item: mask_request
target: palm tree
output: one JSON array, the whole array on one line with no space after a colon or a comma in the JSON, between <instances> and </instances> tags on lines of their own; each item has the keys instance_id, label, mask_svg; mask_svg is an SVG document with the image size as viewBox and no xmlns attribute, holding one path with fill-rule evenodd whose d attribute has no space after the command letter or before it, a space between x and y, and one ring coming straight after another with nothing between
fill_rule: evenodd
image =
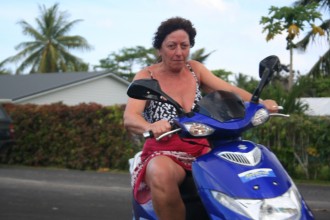
<instances>
[{"instance_id":1,"label":"palm tree","mask_svg":"<svg viewBox=\"0 0 330 220\"><path fill-rule=\"evenodd\" d=\"M203 53L205 53L205 49L204 48L200 48L202 49L199 49L195 51L192 54L191 52L190 59L200 61L198 62L204 63L209 56L214 52L216 51L212 51L206 54Z\"/></svg>"},{"instance_id":2,"label":"palm tree","mask_svg":"<svg viewBox=\"0 0 330 220\"><path fill-rule=\"evenodd\" d=\"M10 70L5 68L4 66L4 62L0 62L0 75L9 74L11 74L11 71Z\"/></svg>"},{"instance_id":3,"label":"palm tree","mask_svg":"<svg viewBox=\"0 0 330 220\"><path fill-rule=\"evenodd\" d=\"M315 78L316 77L330 76L330 19L328 19L323 21L321 25L319 27L327 33L327 38L329 42L329 50L326 51L314 65L309 72L308 75ZM322 9L327 12L327 11L330 12L330 0L299 0L294 3L296 5L300 5L305 6L313 3L317 3L320 5L320 9ZM302 50L306 50L307 47L314 38L313 39L313 34L314 32L319 30L312 29L312 30L308 32L304 38L296 44L297 48Z\"/></svg>"},{"instance_id":4,"label":"palm tree","mask_svg":"<svg viewBox=\"0 0 330 220\"><path fill-rule=\"evenodd\" d=\"M77 49L88 50L92 48L83 37L76 35L70 36L66 35L73 27L76 24L82 20L67 21L68 13L59 11L59 4L55 4L49 8L39 6L40 13L40 17L36 18L37 28L35 28L24 20L19 21L18 24L22 26L24 35L28 35L33 38L33 41L22 42L14 48L21 51L17 53L17 54L6 59L4 62L16 62L23 60L16 70L16 74L19 74L29 67L31 67L29 73L39 73L62 72L86 70L87 64L85 63L79 58L73 55L68 51L71 49Z\"/></svg>"},{"instance_id":5,"label":"palm tree","mask_svg":"<svg viewBox=\"0 0 330 220\"><path fill-rule=\"evenodd\" d=\"M297 46L293 41L299 34L300 30L303 30L306 24L312 25L317 32L313 33L313 35L318 34L322 35L323 33L321 28L316 26L313 24L316 19L321 19L321 13L317 12L316 9L318 6L318 4L314 3L309 5L304 6L300 5L292 7L282 7L280 8L273 6L269 9L269 13L270 17L262 16L260 23L264 25L263 32L268 31L266 39L268 41L272 39L277 35L282 33L284 30L288 33L286 38L287 42L287 48L290 53L290 62L288 87L289 91L293 85L294 74L293 69L293 49Z\"/></svg>"}]
</instances>

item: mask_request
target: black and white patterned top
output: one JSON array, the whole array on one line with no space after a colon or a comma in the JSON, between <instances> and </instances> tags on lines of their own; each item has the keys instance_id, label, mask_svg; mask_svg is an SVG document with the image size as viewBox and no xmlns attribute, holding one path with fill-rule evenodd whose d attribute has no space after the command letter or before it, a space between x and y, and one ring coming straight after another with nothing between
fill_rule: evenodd
<instances>
[{"instance_id":1,"label":"black and white patterned top","mask_svg":"<svg viewBox=\"0 0 330 220\"><path fill-rule=\"evenodd\" d=\"M152 123L158 121L162 119L168 120L171 124L172 123L174 118L178 116L176 110L173 105L152 100L148 102L148 106L144 109L144 118L150 123ZM196 81L196 86L195 99L192 108L192 111L199 100L201 100L202 96L199 86L198 78L197 77L189 63L186 64ZM151 71L150 73L152 78L153 78L152 73Z\"/></svg>"}]
</instances>

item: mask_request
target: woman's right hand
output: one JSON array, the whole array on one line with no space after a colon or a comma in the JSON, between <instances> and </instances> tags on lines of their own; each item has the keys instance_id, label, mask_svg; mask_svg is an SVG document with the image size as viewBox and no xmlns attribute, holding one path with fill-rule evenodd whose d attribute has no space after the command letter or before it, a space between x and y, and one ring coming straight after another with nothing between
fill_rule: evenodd
<instances>
[{"instance_id":1,"label":"woman's right hand","mask_svg":"<svg viewBox=\"0 0 330 220\"><path fill-rule=\"evenodd\" d=\"M167 132L171 130L171 124L166 120L160 120L151 124L150 125L148 129L148 131L150 131L152 132L154 137L156 138L163 134L163 133Z\"/></svg>"}]
</instances>

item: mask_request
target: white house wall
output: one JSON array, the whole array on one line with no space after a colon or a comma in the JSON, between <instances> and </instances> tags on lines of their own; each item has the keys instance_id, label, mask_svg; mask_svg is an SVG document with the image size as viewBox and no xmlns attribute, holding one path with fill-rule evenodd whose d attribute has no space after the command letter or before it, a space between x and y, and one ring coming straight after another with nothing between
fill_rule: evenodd
<instances>
[{"instance_id":1,"label":"white house wall","mask_svg":"<svg viewBox=\"0 0 330 220\"><path fill-rule=\"evenodd\" d=\"M308 115L313 116L330 116L330 98L328 97L308 97L306 98L300 98L300 101L305 104L307 104L309 108L308 109L305 113Z\"/></svg>"},{"instance_id":2,"label":"white house wall","mask_svg":"<svg viewBox=\"0 0 330 220\"><path fill-rule=\"evenodd\" d=\"M16 103L25 104L29 103L36 104L48 104L58 102L62 102L67 105L76 105L82 103L89 103L93 102L101 104L107 106L118 104L125 104L127 100L127 96L126 92L127 90L127 86L112 79L108 77L104 77L91 81L73 86L68 87L60 90L55 91L51 91L35 97L24 100L22 99Z\"/></svg>"}]
</instances>

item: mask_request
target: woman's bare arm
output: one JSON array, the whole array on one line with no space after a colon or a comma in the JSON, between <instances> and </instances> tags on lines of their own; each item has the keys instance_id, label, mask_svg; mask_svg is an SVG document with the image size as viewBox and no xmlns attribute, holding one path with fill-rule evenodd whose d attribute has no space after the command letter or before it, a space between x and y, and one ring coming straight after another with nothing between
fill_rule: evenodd
<instances>
[{"instance_id":1,"label":"woman's bare arm","mask_svg":"<svg viewBox=\"0 0 330 220\"><path fill-rule=\"evenodd\" d=\"M218 90L224 90L233 92L237 94L245 101L250 101L252 97L252 94L245 90L231 84L223 80L216 76L210 71L202 64L196 61L191 61L192 66L195 71L196 68L196 71L199 75L201 84L203 91L207 92L207 93ZM278 107L277 103L273 100L268 99L266 100L260 100L261 103L264 104L267 109L271 112L276 112L278 111Z\"/></svg>"}]
</instances>

